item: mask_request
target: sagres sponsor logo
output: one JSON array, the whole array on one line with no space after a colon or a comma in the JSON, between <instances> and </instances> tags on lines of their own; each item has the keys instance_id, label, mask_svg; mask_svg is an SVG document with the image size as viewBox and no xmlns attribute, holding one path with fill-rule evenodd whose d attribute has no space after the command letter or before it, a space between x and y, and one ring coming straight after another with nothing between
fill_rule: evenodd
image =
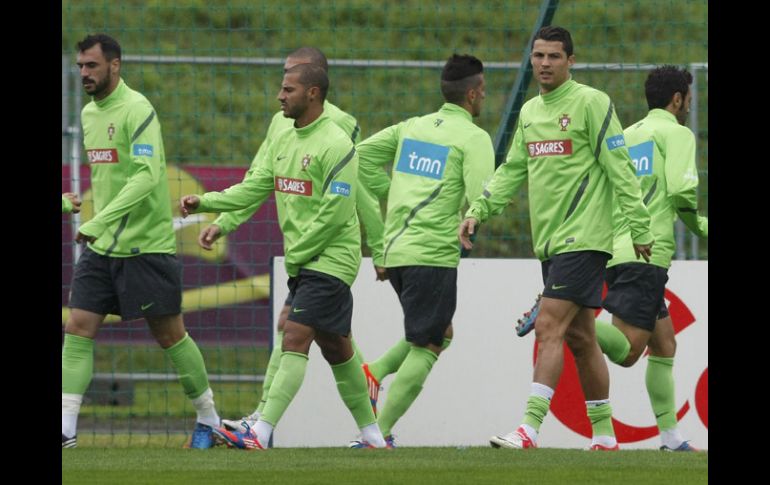
<instances>
[{"instance_id":1,"label":"sagres sponsor logo","mask_svg":"<svg viewBox=\"0 0 770 485\"><path fill-rule=\"evenodd\" d=\"M302 180L276 176L275 179L275 190L277 191L299 195L310 196L312 195L312 181L308 180Z\"/></svg>"},{"instance_id":2,"label":"sagres sponsor logo","mask_svg":"<svg viewBox=\"0 0 770 485\"><path fill-rule=\"evenodd\" d=\"M442 179L445 170L449 147L421 141L405 138L402 144L400 155L396 168L397 171L426 177L433 178L438 180Z\"/></svg>"},{"instance_id":3,"label":"sagres sponsor logo","mask_svg":"<svg viewBox=\"0 0 770 485\"><path fill-rule=\"evenodd\" d=\"M87 155L90 163L119 163L118 157L117 150L113 148L111 149L91 149L87 150Z\"/></svg>"},{"instance_id":4,"label":"sagres sponsor logo","mask_svg":"<svg viewBox=\"0 0 770 485\"><path fill-rule=\"evenodd\" d=\"M337 181L333 181L330 187L330 193L333 194L340 195L346 197L350 197L351 188L350 184L343 182Z\"/></svg>"},{"instance_id":5,"label":"sagres sponsor logo","mask_svg":"<svg viewBox=\"0 0 770 485\"><path fill-rule=\"evenodd\" d=\"M652 174L653 170L653 142L652 140L629 147L629 154L632 160L637 176L648 175Z\"/></svg>"},{"instance_id":6,"label":"sagres sponsor logo","mask_svg":"<svg viewBox=\"0 0 770 485\"><path fill-rule=\"evenodd\" d=\"M570 155L573 153L572 148L572 143L571 139L567 139L563 140L551 140L531 142L527 143L528 152L530 157L551 156Z\"/></svg>"}]
</instances>

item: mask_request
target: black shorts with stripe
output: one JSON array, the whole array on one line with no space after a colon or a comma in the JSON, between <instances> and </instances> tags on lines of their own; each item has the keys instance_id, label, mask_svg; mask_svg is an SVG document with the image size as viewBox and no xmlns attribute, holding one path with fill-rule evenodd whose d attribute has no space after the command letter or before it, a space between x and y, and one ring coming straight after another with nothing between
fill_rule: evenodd
<instances>
[{"instance_id":1,"label":"black shorts with stripe","mask_svg":"<svg viewBox=\"0 0 770 485\"><path fill-rule=\"evenodd\" d=\"M608 311L625 322L636 327L652 332L655 327L657 320L667 317L669 313L666 307L664 298L665 286L668 280L667 269L646 263L626 263L607 268L606 279L608 291L602 306Z\"/></svg>"},{"instance_id":2,"label":"black shorts with stripe","mask_svg":"<svg viewBox=\"0 0 770 485\"><path fill-rule=\"evenodd\" d=\"M123 258L104 256L95 252L87 247L79 258L74 270L69 307L84 310L103 315L110 314L119 315L125 320L156 316L175 315L181 313L181 265L174 254L143 254Z\"/></svg>"},{"instance_id":3,"label":"black shorts with stripe","mask_svg":"<svg viewBox=\"0 0 770 485\"><path fill-rule=\"evenodd\" d=\"M604 252L588 250L590 251L577 251L558 254L541 263L542 274L545 287L543 293L545 297L567 300L587 308L600 308L602 303L601 299L607 261L610 259L610 254Z\"/></svg>"},{"instance_id":4,"label":"black shorts with stripe","mask_svg":"<svg viewBox=\"0 0 770 485\"><path fill-rule=\"evenodd\" d=\"M290 296L287 301L291 306L287 319L319 330L347 337L351 331L351 326L353 306L353 298L349 286L343 281L333 276L320 272L302 268L296 277L289 277L288 282Z\"/></svg>"},{"instance_id":5,"label":"black shorts with stripe","mask_svg":"<svg viewBox=\"0 0 770 485\"><path fill-rule=\"evenodd\" d=\"M457 291L457 268L423 266L405 266L388 268L389 281L398 295L404 314L405 337L407 341L417 345L423 346L429 343L439 346L443 344L444 334L451 323L456 309Z\"/></svg>"}]
</instances>

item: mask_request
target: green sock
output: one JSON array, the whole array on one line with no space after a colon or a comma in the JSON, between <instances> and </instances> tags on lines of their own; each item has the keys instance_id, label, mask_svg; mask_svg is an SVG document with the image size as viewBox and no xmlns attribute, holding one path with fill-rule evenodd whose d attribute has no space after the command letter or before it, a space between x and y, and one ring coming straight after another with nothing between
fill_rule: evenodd
<instances>
[{"instance_id":1,"label":"green sock","mask_svg":"<svg viewBox=\"0 0 770 485\"><path fill-rule=\"evenodd\" d=\"M93 374L93 356L94 340L89 338L73 335L65 332L64 344L62 350L62 393L83 395L87 389L91 381Z\"/></svg>"},{"instance_id":2,"label":"green sock","mask_svg":"<svg viewBox=\"0 0 770 485\"><path fill-rule=\"evenodd\" d=\"M550 400L540 396L530 395L528 399L525 414L522 423L530 426L539 432L539 429L543 421L549 410Z\"/></svg>"},{"instance_id":3,"label":"green sock","mask_svg":"<svg viewBox=\"0 0 770 485\"><path fill-rule=\"evenodd\" d=\"M362 351L360 349L355 342L351 335L351 337L350 338L354 353L354 356L359 366L359 367L365 362L364 359Z\"/></svg>"},{"instance_id":4,"label":"green sock","mask_svg":"<svg viewBox=\"0 0 770 485\"><path fill-rule=\"evenodd\" d=\"M593 436L615 436L614 429L612 423L612 410L609 403L604 403L599 405L591 405L587 406L587 414L592 427Z\"/></svg>"},{"instance_id":5,"label":"green sock","mask_svg":"<svg viewBox=\"0 0 770 485\"><path fill-rule=\"evenodd\" d=\"M659 430L667 430L677 426L675 398L675 386L673 376L673 358L668 358L653 356L649 356L646 374L646 386L653 411L655 415Z\"/></svg>"},{"instance_id":6,"label":"green sock","mask_svg":"<svg viewBox=\"0 0 770 485\"><path fill-rule=\"evenodd\" d=\"M301 353L286 351L283 350L279 368L275 375L274 381L267 399L267 402L261 415L262 419L275 427L285 411L299 390L304 379L308 361L308 356Z\"/></svg>"},{"instance_id":7,"label":"green sock","mask_svg":"<svg viewBox=\"0 0 770 485\"><path fill-rule=\"evenodd\" d=\"M209 384L205 365L202 354L192 338L186 333L184 337L178 342L164 351L171 361L176 370L184 391L188 398L194 399L200 396L209 388Z\"/></svg>"},{"instance_id":8,"label":"green sock","mask_svg":"<svg viewBox=\"0 0 770 485\"><path fill-rule=\"evenodd\" d=\"M278 331L274 346L271 353L265 374L265 378L263 382L261 399L256 410L261 414L263 412L269 391L280 363L282 351L282 343L284 332L282 331Z\"/></svg>"},{"instance_id":9,"label":"green sock","mask_svg":"<svg viewBox=\"0 0 770 485\"><path fill-rule=\"evenodd\" d=\"M375 423L377 420L373 412L368 395L368 389L365 376L358 357L355 353L349 360L343 363L332 365L331 367L337 386L340 395L343 401L353 416L359 428Z\"/></svg>"},{"instance_id":10,"label":"green sock","mask_svg":"<svg viewBox=\"0 0 770 485\"><path fill-rule=\"evenodd\" d=\"M379 383L387 376L396 372L404 361L412 346L405 339L401 339L396 344L386 351L383 355L373 362L369 363L369 370Z\"/></svg>"},{"instance_id":11,"label":"green sock","mask_svg":"<svg viewBox=\"0 0 770 485\"><path fill-rule=\"evenodd\" d=\"M400 417L404 415L419 394L428 375L438 356L427 348L412 346L398 371L388 394L386 402L378 420L383 436L391 435L391 430Z\"/></svg>"},{"instance_id":12,"label":"green sock","mask_svg":"<svg viewBox=\"0 0 770 485\"><path fill-rule=\"evenodd\" d=\"M628 355L630 350L630 343L624 334L618 328L611 324L596 320L596 334L599 345L603 353L613 362L617 364L624 362Z\"/></svg>"}]
</instances>

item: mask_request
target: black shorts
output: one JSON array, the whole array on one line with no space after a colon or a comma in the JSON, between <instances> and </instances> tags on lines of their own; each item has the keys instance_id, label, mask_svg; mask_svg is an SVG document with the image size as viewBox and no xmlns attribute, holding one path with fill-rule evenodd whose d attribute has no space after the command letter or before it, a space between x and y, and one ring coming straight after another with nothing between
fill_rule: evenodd
<instances>
[{"instance_id":1,"label":"black shorts","mask_svg":"<svg viewBox=\"0 0 770 485\"><path fill-rule=\"evenodd\" d=\"M456 309L457 285L457 268L452 268L425 266L406 266L402 267L387 268L389 280L398 295L404 314L405 337L408 342L421 346L431 343L438 346L443 344L444 334L451 323Z\"/></svg>"},{"instance_id":2,"label":"black shorts","mask_svg":"<svg viewBox=\"0 0 770 485\"><path fill-rule=\"evenodd\" d=\"M288 285L290 291L291 305L287 320L302 324L318 330L344 336L350 335L353 306L353 298L349 286L339 278L317 271L305 269L300 269L298 276L289 278Z\"/></svg>"},{"instance_id":3,"label":"black shorts","mask_svg":"<svg viewBox=\"0 0 770 485\"><path fill-rule=\"evenodd\" d=\"M74 269L69 307L84 310L103 315L109 314L120 315L125 321L137 318L179 314L181 310L182 293L181 284L181 266L175 255L167 254L144 254L123 258L103 256L86 247Z\"/></svg>"},{"instance_id":4,"label":"black shorts","mask_svg":"<svg viewBox=\"0 0 770 485\"><path fill-rule=\"evenodd\" d=\"M292 293L289 293L284 302L284 306L291 306L293 301L293 297Z\"/></svg>"},{"instance_id":5,"label":"black shorts","mask_svg":"<svg viewBox=\"0 0 770 485\"><path fill-rule=\"evenodd\" d=\"M656 321L669 315L664 299L665 287L668 280L667 269L646 263L624 263L607 269L606 278L608 289L603 305L608 311L630 325L652 332L655 327Z\"/></svg>"},{"instance_id":6,"label":"black shorts","mask_svg":"<svg viewBox=\"0 0 770 485\"><path fill-rule=\"evenodd\" d=\"M600 308L602 303L601 295L605 276L606 264L610 258L610 254L599 251L574 251L555 255L541 263L544 286L543 295L550 298L568 300L584 307L595 308Z\"/></svg>"}]
</instances>

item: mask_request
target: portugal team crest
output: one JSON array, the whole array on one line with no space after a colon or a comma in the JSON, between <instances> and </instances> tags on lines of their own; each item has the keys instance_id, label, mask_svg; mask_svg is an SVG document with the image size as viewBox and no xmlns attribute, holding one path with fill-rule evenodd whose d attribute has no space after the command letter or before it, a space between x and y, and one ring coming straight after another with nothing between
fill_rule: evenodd
<instances>
[{"instance_id":1,"label":"portugal team crest","mask_svg":"<svg viewBox=\"0 0 770 485\"><path fill-rule=\"evenodd\" d=\"M310 164L311 160L311 155L309 154L307 154L303 157L302 162L302 170L305 171L307 171L306 170Z\"/></svg>"},{"instance_id":2,"label":"portugal team crest","mask_svg":"<svg viewBox=\"0 0 770 485\"><path fill-rule=\"evenodd\" d=\"M110 141L112 141L115 132L115 128L113 123L110 123L110 124L107 130L108 136Z\"/></svg>"},{"instance_id":3,"label":"portugal team crest","mask_svg":"<svg viewBox=\"0 0 770 485\"><path fill-rule=\"evenodd\" d=\"M559 120L559 124L562 132L563 131L567 131L567 126L570 124L571 120L568 115L569 114L563 114L561 118Z\"/></svg>"}]
</instances>

